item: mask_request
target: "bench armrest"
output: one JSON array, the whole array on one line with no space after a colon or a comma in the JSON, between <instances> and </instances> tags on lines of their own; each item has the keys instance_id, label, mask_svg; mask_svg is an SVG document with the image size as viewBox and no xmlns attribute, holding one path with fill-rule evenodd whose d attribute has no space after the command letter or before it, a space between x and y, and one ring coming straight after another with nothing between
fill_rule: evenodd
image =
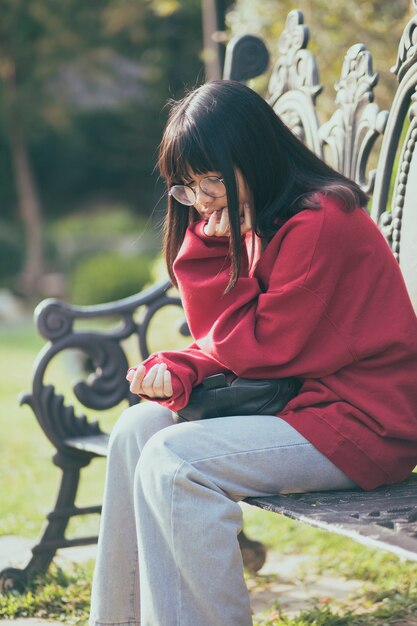
<instances>
[{"instance_id":1,"label":"bench armrest","mask_svg":"<svg viewBox=\"0 0 417 626\"><path fill-rule=\"evenodd\" d=\"M131 394L125 377L128 366L128 359L122 342L134 334L137 338L141 357L145 359L149 356L148 341L148 327L155 313L167 305L182 306L178 294L169 294L170 282L163 280L133 296L105 304L90 306L75 306L53 299L48 299L40 303L35 311L35 318L39 332L48 342L37 356L34 369L32 392L21 396L21 404L29 404L46 435L59 451L66 447L64 441L69 439L99 435L103 432L97 422L90 422L85 415L77 415L73 406L65 404L64 396L56 393L53 385L45 384L45 372L55 357L66 350L77 350L84 354L91 364L91 374L84 380L78 380L72 386L72 391L79 402L87 408L101 411L112 408L125 399L131 406L139 401L138 396ZM119 319L119 324L112 329L75 329L75 322L88 319L100 320L107 319ZM183 324L179 333L187 335L187 326ZM139 309L141 315L136 319Z\"/></svg>"}]
</instances>

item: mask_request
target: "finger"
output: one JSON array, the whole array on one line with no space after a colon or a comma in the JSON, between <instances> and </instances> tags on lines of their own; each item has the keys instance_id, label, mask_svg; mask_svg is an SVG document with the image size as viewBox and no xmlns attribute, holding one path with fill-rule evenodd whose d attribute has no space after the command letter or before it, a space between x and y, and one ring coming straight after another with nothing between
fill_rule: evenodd
<instances>
[{"instance_id":1,"label":"finger","mask_svg":"<svg viewBox=\"0 0 417 626\"><path fill-rule=\"evenodd\" d=\"M252 219L250 206L247 202L244 205L244 221L242 225L241 224L241 229L242 235L252 229Z\"/></svg>"},{"instance_id":2,"label":"finger","mask_svg":"<svg viewBox=\"0 0 417 626\"><path fill-rule=\"evenodd\" d=\"M245 219L244 214L245 216L245 205L243 204L239 206L239 217L240 225L242 225L244 223Z\"/></svg>"},{"instance_id":3,"label":"finger","mask_svg":"<svg viewBox=\"0 0 417 626\"><path fill-rule=\"evenodd\" d=\"M153 384L153 392L155 397L162 397L165 395L164 390L164 375L166 371L167 367L165 363L159 365Z\"/></svg>"},{"instance_id":4,"label":"finger","mask_svg":"<svg viewBox=\"0 0 417 626\"><path fill-rule=\"evenodd\" d=\"M216 233L217 221L217 217L216 212L213 212L210 216L210 217L208 221L204 227L204 231L207 236L214 236Z\"/></svg>"},{"instance_id":5,"label":"finger","mask_svg":"<svg viewBox=\"0 0 417 626\"><path fill-rule=\"evenodd\" d=\"M229 233L229 221L228 210L225 208L222 212L219 224L217 230L216 234L219 236L226 235Z\"/></svg>"},{"instance_id":6,"label":"finger","mask_svg":"<svg viewBox=\"0 0 417 626\"><path fill-rule=\"evenodd\" d=\"M163 389L165 398L166 397L171 397L173 394L172 379L171 374L169 370L165 370L164 375L164 382Z\"/></svg>"},{"instance_id":7,"label":"finger","mask_svg":"<svg viewBox=\"0 0 417 626\"><path fill-rule=\"evenodd\" d=\"M245 203L244 208L244 212L245 224L249 230L250 229L252 228L252 217L251 208L249 204L250 203Z\"/></svg>"},{"instance_id":8,"label":"finger","mask_svg":"<svg viewBox=\"0 0 417 626\"><path fill-rule=\"evenodd\" d=\"M146 375L143 379L141 387L141 393L142 393L150 397L154 397L153 388L154 381L158 372L159 364L156 364L148 371Z\"/></svg>"},{"instance_id":9,"label":"finger","mask_svg":"<svg viewBox=\"0 0 417 626\"><path fill-rule=\"evenodd\" d=\"M130 391L133 393L141 393L142 383L146 373L146 369L144 365L139 365L133 373L133 377L131 379ZM128 372L128 376L129 374L132 372Z\"/></svg>"},{"instance_id":10,"label":"finger","mask_svg":"<svg viewBox=\"0 0 417 626\"><path fill-rule=\"evenodd\" d=\"M133 368L129 368L128 372L127 370L126 378L129 382L132 381L135 374L137 368L135 367L131 367Z\"/></svg>"}]
</instances>

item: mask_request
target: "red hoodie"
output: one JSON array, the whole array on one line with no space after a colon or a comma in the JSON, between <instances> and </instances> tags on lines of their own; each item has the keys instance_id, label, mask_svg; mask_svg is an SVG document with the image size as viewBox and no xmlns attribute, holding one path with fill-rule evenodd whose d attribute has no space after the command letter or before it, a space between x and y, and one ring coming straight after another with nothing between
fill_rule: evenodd
<instances>
[{"instance_id":1,"label":"red hoodie","mask_svg":"<svg viewBox=\"0 0 417 626\"><path fill-rule=\"evenodd\" d=\"M229 371L246 378L300 377L304 382L298 396L279 414L353 480L365 489L405 479L417 464L417 320L398 265L381 233L364 209L344 210L334 198L321 196L321 208L304 210L283 224L250 270L245 245L241 276L230 293L223 294L230 277L229 238L206 237L201 220L189 227L174 266L187 319L195 343L186 350L155 353L145 361L146 368L158 362L165 362L173 375L174 396L160 403L176 411L186 404L192 388L208 375Z\"/></svg>"}]
</instances>

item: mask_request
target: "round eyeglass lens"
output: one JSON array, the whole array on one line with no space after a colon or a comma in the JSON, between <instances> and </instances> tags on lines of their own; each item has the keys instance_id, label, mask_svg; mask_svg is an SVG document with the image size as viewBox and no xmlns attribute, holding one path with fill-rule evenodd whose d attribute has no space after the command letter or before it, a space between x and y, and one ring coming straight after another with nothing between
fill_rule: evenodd
<instances>
[{"instance_id":1,"label":"round eyeglass lens","mask_svg":"<svg viewBox=\"0 0 417 626\"><path fill-rule=\"evenodd\" d=\"M171 188L170 193L176 200L182 204L190 206L196 203L196 197L194 191L189 187L181 185L176 185Z\"/></svg>"},{"instance_id":2,"label":"round eyeglass lens","mask_svg":"<svg viewBox=\"0 0 417 626\"><path fill-rule=\"evenodd\" d=\"M222 180L216 177L210 176L201 180L200 187L203 192L211 197L217 198L226 195L226 189L224 184Z\"/></svg>"}]
</instances>

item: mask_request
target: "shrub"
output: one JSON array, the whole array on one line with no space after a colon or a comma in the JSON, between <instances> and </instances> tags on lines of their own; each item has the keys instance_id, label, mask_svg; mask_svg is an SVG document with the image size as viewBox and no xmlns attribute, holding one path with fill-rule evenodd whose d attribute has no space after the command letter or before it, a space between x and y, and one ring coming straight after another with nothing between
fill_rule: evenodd
<instances>
[{"instance_id":1,"label":"shrub","mask_svg":"<svg viewBox=\"0 0 417 626\"><path fill-rule=\"evenodd\" d=\"M94 208L76 212L61 218L50 225L50 229L53 236L56 240L71 238L86 237L92 231L96 237L108 237L127 234L133 232L139 232L146 227L146 218L134 214L128 206L112 204L108 205L98 206Z\"/></svg>"},{"instance_id":2,"label":"shrub","mask_svg":"<svg viewBox=\"0 0 417 626\"><path fill-rule=\"evenodd\" d=\"M110 252L98 254L79 263L72 275L70 281L71 301L76 304L89 305L112 301L132 295L141 290L151 280L151 269L152 257L145 255L125 256Z\"/></svg>"},{"instance_id":3,"label":"shrub","mask_svg":"<svg viewBox=\"0 0 417 626\"><path fill-rule=\"evenodd\" d=\"M59 252L59 267L65 272L72 272L83 261L104 252L118 252L122 257L126 250L132 255L153 255L160 247L160 241L157 233L150 221L142 216L135 215L128 206L108 205L76 212L49 224L47 231L47 238L54 243Z\"/></svg>"},{"instance_id":4,"label":"shrub","mask_svg":"<svg viewBox=\"0 0 417 626\"><path fill-rule=\"evenodd\" d=\"M23 266L23 255L22 248L11 241L0 237L0 281L6 278L10 278L16 276Z\"/></svg>"},{"instance_id":5,"label":"shrub","mask_svg":"<svg viewBox=\"0 0 417 626\"><path fill-rule=\"evenodd\" d=\"M0 286L6 286L20 272L23 266L25 253L24 252L24 246L21 235L15 227L7 222L0 221Z\"/></svg>"}]
</instances>

